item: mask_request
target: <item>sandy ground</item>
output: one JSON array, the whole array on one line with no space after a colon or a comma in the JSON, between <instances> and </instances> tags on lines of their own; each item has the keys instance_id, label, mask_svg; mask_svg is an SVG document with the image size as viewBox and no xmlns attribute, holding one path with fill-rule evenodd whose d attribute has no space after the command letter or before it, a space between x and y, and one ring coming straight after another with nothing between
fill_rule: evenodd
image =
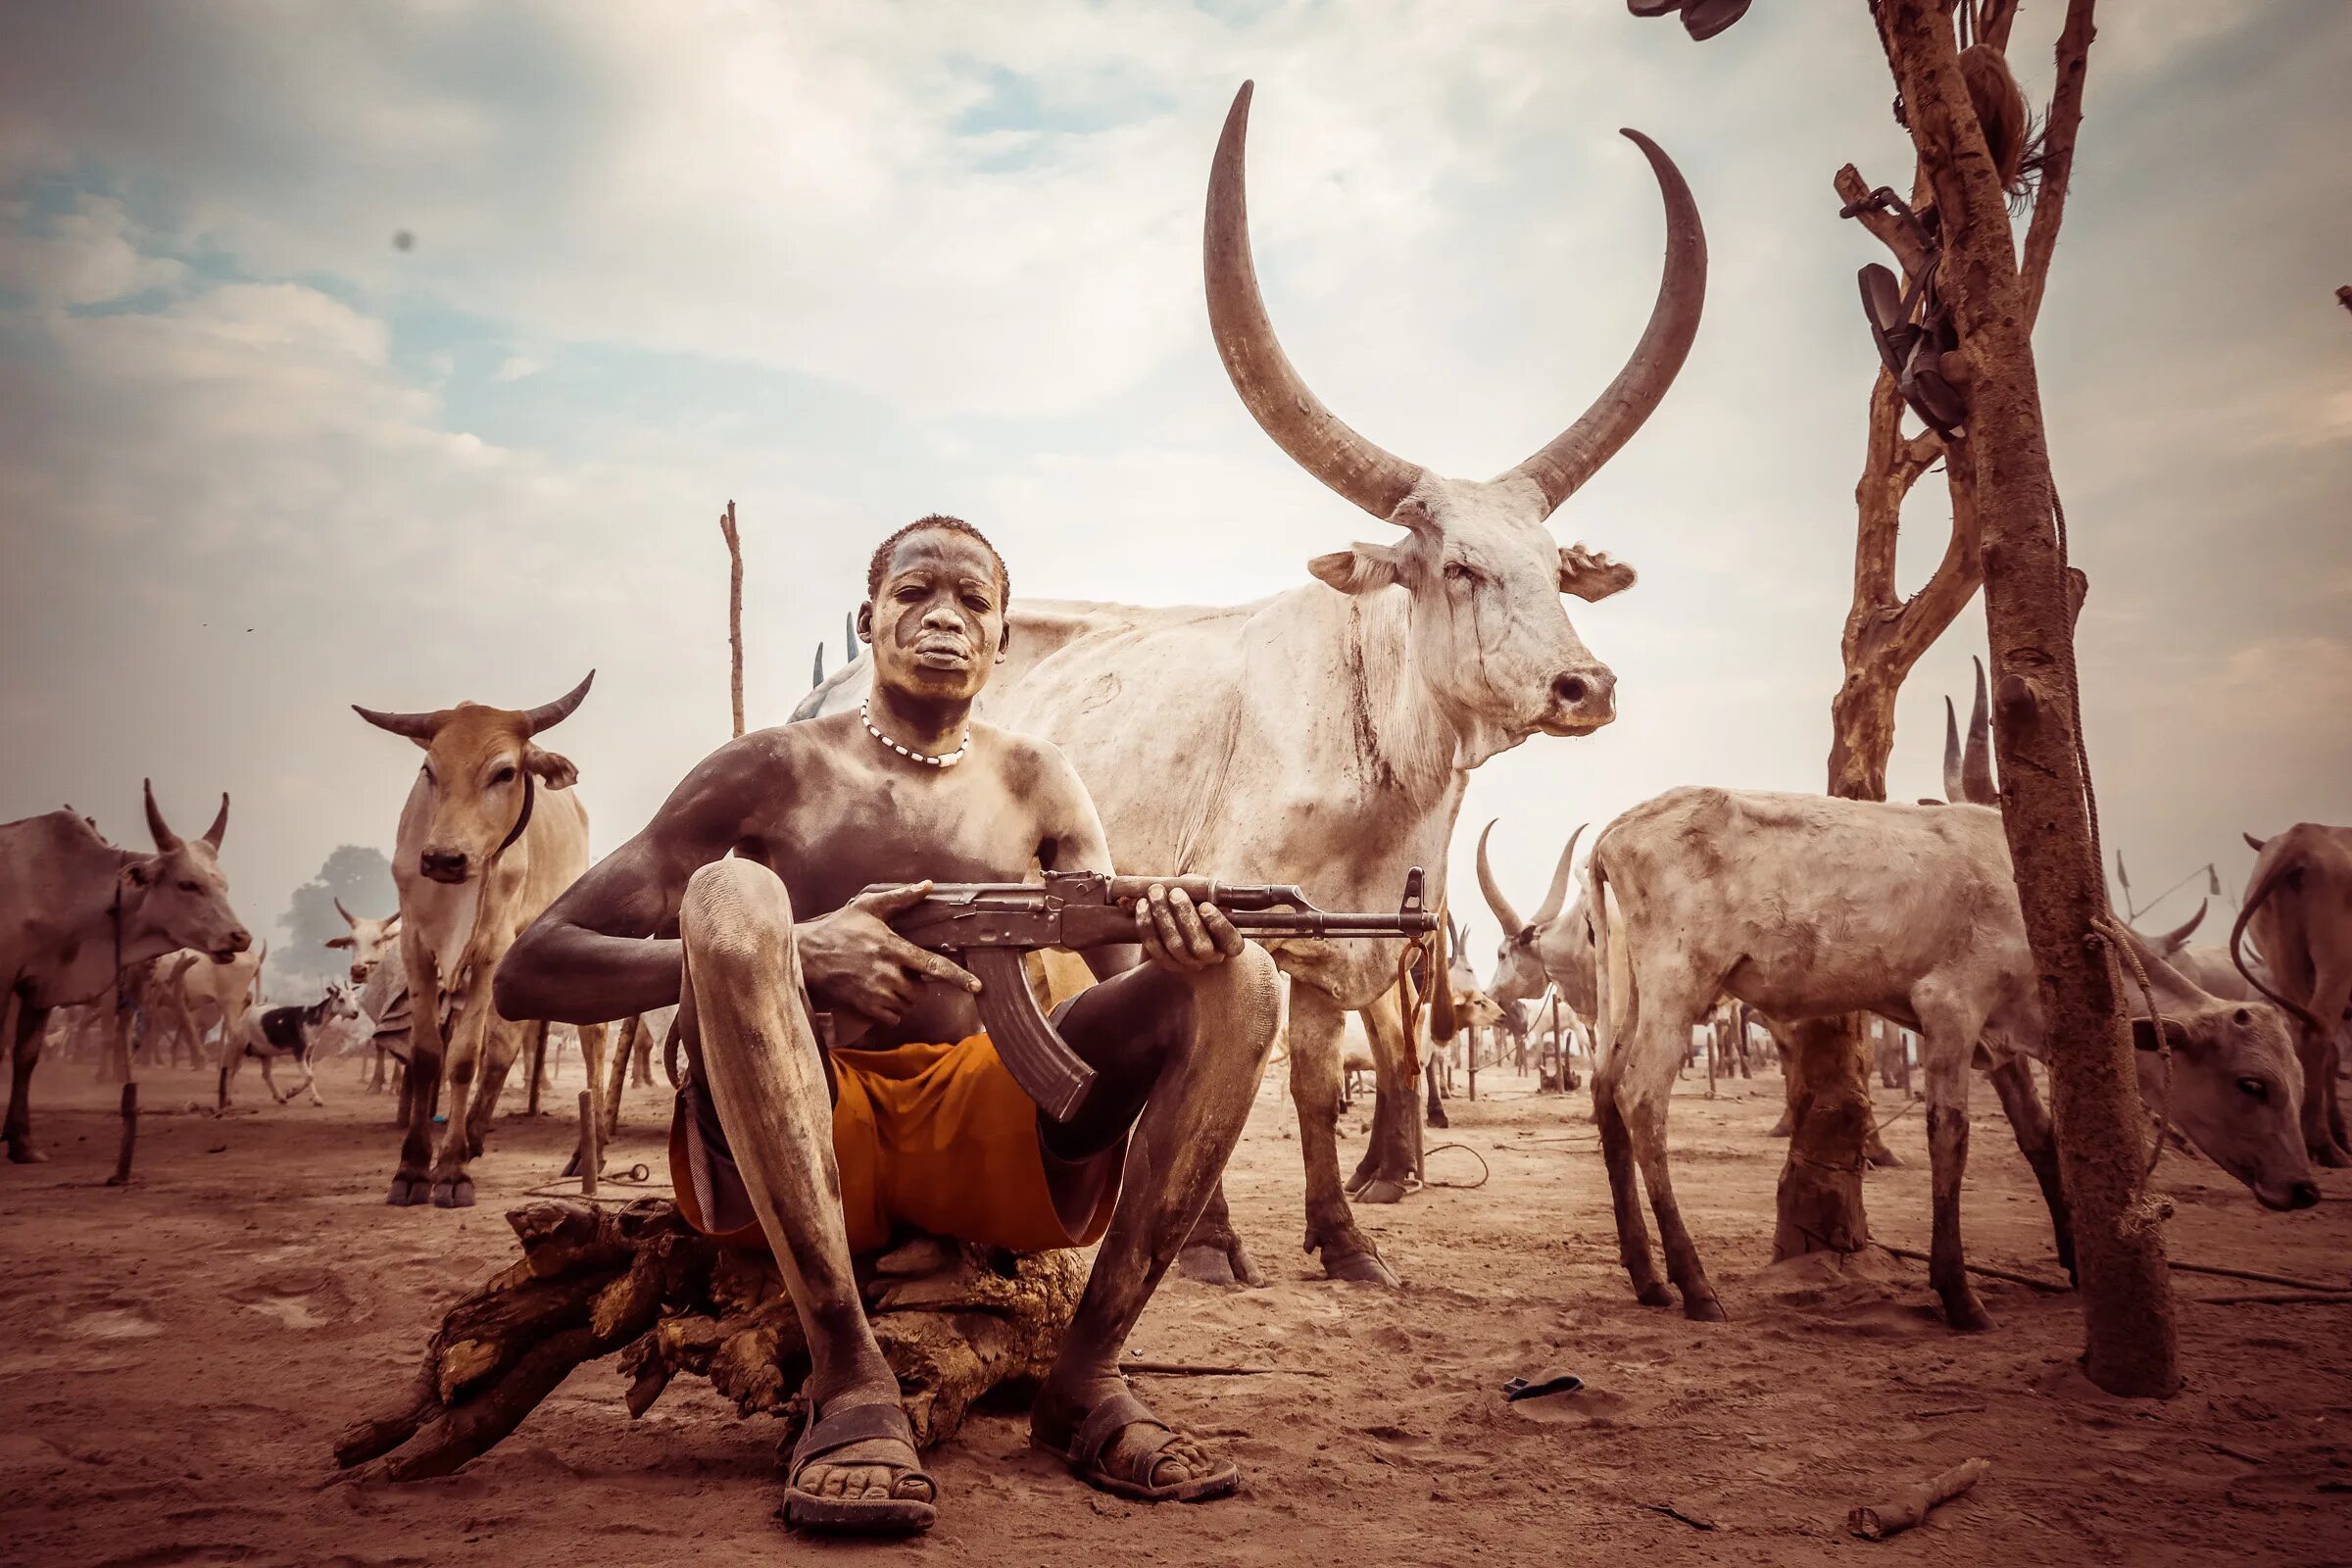
<instances>
[{"instance_id":1,"label":"sandy ground","mask_svg":"<svg viewBox=\"0 0 2352 1568\"><path fill-rule=\"evenodd\" d=\"M612 1363L584 1366L503 1446L453 1479L405 1487L332 1485L328 1443L349 1419L406 1387L424 1338L450 1300L515 1255L502 1210L528 1186L553 1179L574 1135L569 1115L504 1121L476 1169L483 1204L466 1214L380 1204L396 1147L384 1099L362 1094L355 1063L330 1067L327 1109L264 1107L218 1120L180 1110L205 1087L191 1075L149 1075L147 1120L133 1188L104 1188L116 1142L110 1095L73 1063L46 1065L37 1089L48 1165L0 1168L0 1257L10 1303L0 1369L0 1561L32 1564L687 1564L854 1551L988 1563L1149 1562L2300 1564L2352 1563L2352 1307L2336 1305L2183 1305L2187 1393L2160 1405L2108 1399L2073 1369L2080 1334L2073 1301L1985 1281L1993 1332L1958 1338L1939 1326L1918 1266L1828 1283L1768 1270L1778 1079L1732 1085L1719 1100L1688 1078L1673 1113L1683 1202L1735 1321L1708 1327L1634 1303L1617 1263L1586 1099L1539 1098L1492 1071L1446 1135L1485 1158L1491 1181L1361 1212L1409 1285L1400 1295L1323 1283L1296 1247L1300 1184L1289 1102L1268 1087L1230 1177L1235 1210L1273 1285L1226 1293L1172 1280L1144 1318L1134 1348L1152 1358L1280 1367L1277 1376L1138 1379L1157 1408L1225 1444L1246 1469L1243 1494L1215 1506L1143 1508L1089 1492L1027 1446L1019 1417L988 1415L931 1461L944 1493L938 1529L911 1545L811 1544L781 1530L772 1421L742 1422L698 1380L680 1379L644 1421L629 1421ZM2175 1256L2342 1282L2351 1277L2352 1175L2327 1173L2328 1203L2299 1215L2267 1214L2210 1166L2167 1155ZM1966 1220L1977 1261L2050 1271L2045 1214L1988 1093L1981 1095ZM1922 1530L1880 1546L1845 1537L1845 1510L1976 1454L1994 1460L1991 1478ZM1924 1246L1929 1200L1921 1116L1904 1115L1886 1134L1908 1166L1869 1178L1873 1228L1885 1241ZM666 1095L636 1090L611 1163L658 1160ZM1505 1378L1582 1375L1583 1394L1506 1404ZM1433 1178L1475 1180L1480 1161L1455 1149L1431 1155ZM2183 1298L2270 1289L2182 1276ZM1352 1161L1368 1102L1347 1118Z\"/></svg>"}]
</instances>

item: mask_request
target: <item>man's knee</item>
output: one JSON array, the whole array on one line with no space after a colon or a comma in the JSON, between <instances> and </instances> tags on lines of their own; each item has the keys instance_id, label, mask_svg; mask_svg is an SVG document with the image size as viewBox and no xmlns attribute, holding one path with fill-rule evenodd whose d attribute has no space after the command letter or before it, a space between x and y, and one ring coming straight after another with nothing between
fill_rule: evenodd
<instances>
[{"instance_id":1,"label":"man's knee","mask_svg":"<svg viewBox=\"0 0 2352 1568\"><path fill-rule=\"evenodd\" d=\"M1241 1042L1261 1053L1271 1048L1282 1022L1282 995L1278 968L1266 951L1255 943L1246 943L1242 952L1221 963L1190 976L1195 1027L1206 1027L1220 1036L1219 1044L1228 1049Z\"/></svg>"},{"instance_id":2,"label":"man's knee","mask_svg":"<svg viewBox=\"0 0 2352 1568\"><path fill-rule=\"evenodd\" d=\"M722 969L734 963L769 965L789 947L794 920L789 894L780 878L762 864L740 858L726 858L702 866L689 877L680 905L680 936L692 964Z\"/></svg>"}]
</instances>

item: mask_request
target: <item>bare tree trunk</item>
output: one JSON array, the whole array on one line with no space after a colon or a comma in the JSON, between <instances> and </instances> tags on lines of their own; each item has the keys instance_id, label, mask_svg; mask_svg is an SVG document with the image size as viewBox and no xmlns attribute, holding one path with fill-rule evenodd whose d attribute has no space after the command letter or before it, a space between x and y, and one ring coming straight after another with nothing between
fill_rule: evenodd
<instances>
[{"instance_id":1,"label":"bare tree trunk","mask_svg":"<svg viewBox=\"0 0 2352 1568\"><path fill-rule=\"evenodd\" d=\"M2111 952L2093 929L2109 912L2089 781L2081 744L2073 622L2080 597L2054 517L2056 508L2031 336L2031 294L2017 268L2007 205L1967 95L1948 20L1934 0L1892 0L1886 8L1889 52L1944 222L1946 282L1969 373L1969 443L1976 451L2005 828L2045 1010L2060 1166L2072 1213L2084 1307L2086 1375L2115 1395L2170 1396L2181 1383L2159 1212L2141 1189L2144 1124ZM2091 35L2091 0L2071 0L2060 47L2061 70L2080 76Z\"/></svg>"},{"instance_id":2,"label":"bare tree trunk","mask_svg":"<svg viewBox=\"0 0 2352 1568\"><path fill-rule=\"evenodd\" d=\"M1891 376L1881 368L1870 394L1865 461L1856 488L1857 529L1853 599L1841 640L1845 676L1833 701L1828 793L1857 800L1886 800L1896 696L1911 669L1974 597L1984 577L1976 442L1947 443L1932 429L1903 435L1904 402ZM1805 1237L1867 1236L1858 1179L1848 1190L1842 1173L1861 1164L1868 1129L1870 1057L1863 1019L1849 1020L1842 1052L1821 1041L1787 1057L1791 1147L1783 1178L1778 1249ZM2022 278L2012 261L2016 335L2031 339L2067 201L2089 32L2087 5L2076 0L2057 50L2057 82L2045 122L2045 165L2027 240ZM1904 499L1940 459L1945 466L1952 528L1942 557L1927 583L1906 598L1896 586L1897 549ZM1886 211L1863 211L1858 220L1888 249L1906 275L1920 271L1926 261L1915 233ZM1988 0L1979 8L1977 37L2005 52L2017 10L2014 0ZM1848 165L1833 180L1841 205L1850 208L1871 194L1870 184ZM1943 31L1957 61L1948 3L1912 9ZM1921 207L1932 195L1924 150L1913 172L1911 203ZM1829 1209L1848 1191L1854 1207L1836 1224L1824 1224ZM1981 137L1975 154L1991 175ZM1889 62L1904 86L1890 44ZM2004 210L2001 243L2010 235Z\"/></svg>"}]
</instances>

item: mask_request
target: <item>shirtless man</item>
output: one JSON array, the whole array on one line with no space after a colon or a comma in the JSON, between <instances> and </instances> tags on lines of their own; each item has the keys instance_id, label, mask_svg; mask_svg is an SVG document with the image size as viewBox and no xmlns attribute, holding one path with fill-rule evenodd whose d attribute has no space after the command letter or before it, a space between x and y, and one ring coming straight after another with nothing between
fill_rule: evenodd
<instances>
[{"instance_id":1,"label":"shirtless man","mask_svg":"<svg viewBox=\"0 0 2352 1568\"><path fill-rule=\"evenodd\" d=\"M1156 889L1136 906L1136 945L1082 955L1101 982L1063 1005L1059 1033L1099 1076L1069 1122L1051 1123L1027 1101L980 1033L973 975L893 934L885 921L938 881L1020 881L1032 867L1111 871L1104 834L1085 787L1054 746L969 720L972 703L1004 652L1006 572L992 546L960 519L932 516L901 529L875 552L858 628L875 662L868 709L753 733L715 752L679 786L644 831L582 876L514 946L496 974L495 1001L506 1014L588 1023L677 1004L692 1069L671 1143L681 1209L700 1229L764 1239L778 1260L810 1346L812 1424L791 1461L786 1520L820 1530L899 1533L927 1527L936 1497L861 1303L852 1259L912 1230L1023 1251L1102 1241L1065 1345L1032 1410L1032 1437L1090 1484L1131 1498L1200 1500L1232 1492L1238 1469L1152 1416L1116 1370L1123 1344L1211 1192L1242 1129L1279 1024L1275 966L1216 909ZM858 896L875 883L913 884L891 895ZM820 1046L818 1012L829 1013L832 1050Z\"/></svg>"}]
</instances>

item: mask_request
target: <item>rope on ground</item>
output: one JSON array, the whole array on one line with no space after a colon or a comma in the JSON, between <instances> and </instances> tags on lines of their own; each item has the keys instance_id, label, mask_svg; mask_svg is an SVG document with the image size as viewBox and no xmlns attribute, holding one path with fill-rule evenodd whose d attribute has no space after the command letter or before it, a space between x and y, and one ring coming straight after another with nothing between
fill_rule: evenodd
<instances>
[{"instance_id":1,"label":"rope on ground","mask_svg":"<svg viewBox=\"0 0 2352 1568\"><path fill-rule=\"evenodd\" d=\"M1476 1182L1452 1182L1426 1180L1419 1185L1435 1188L1446 1188L1460 1190L1474 1190L1485 1185L1490 1177L1491 1171L1483 1157L1476 1150L1465 1144L1457 1142L1449 1142L1425 1150L1423 1154L1424 1162L1429 1155L1445 1152L1457 1150L1468 1153L1481 1164L1481 1175Z\"/></svg>"},{"instance_id":2,"label":"rope on ground","mask_svg":"<svg viewBox=\"0 0 2352 1568\"><path fill-rule=\"evenodd\" d=\"M653 1181L649 1166L641 1161L598 1176L599 1184L640 1191L670 1190L671 1184L666 1180ZM524 1189L525 1196L581 1199L575 1178Z\"/></svg>"}]
</instances>

